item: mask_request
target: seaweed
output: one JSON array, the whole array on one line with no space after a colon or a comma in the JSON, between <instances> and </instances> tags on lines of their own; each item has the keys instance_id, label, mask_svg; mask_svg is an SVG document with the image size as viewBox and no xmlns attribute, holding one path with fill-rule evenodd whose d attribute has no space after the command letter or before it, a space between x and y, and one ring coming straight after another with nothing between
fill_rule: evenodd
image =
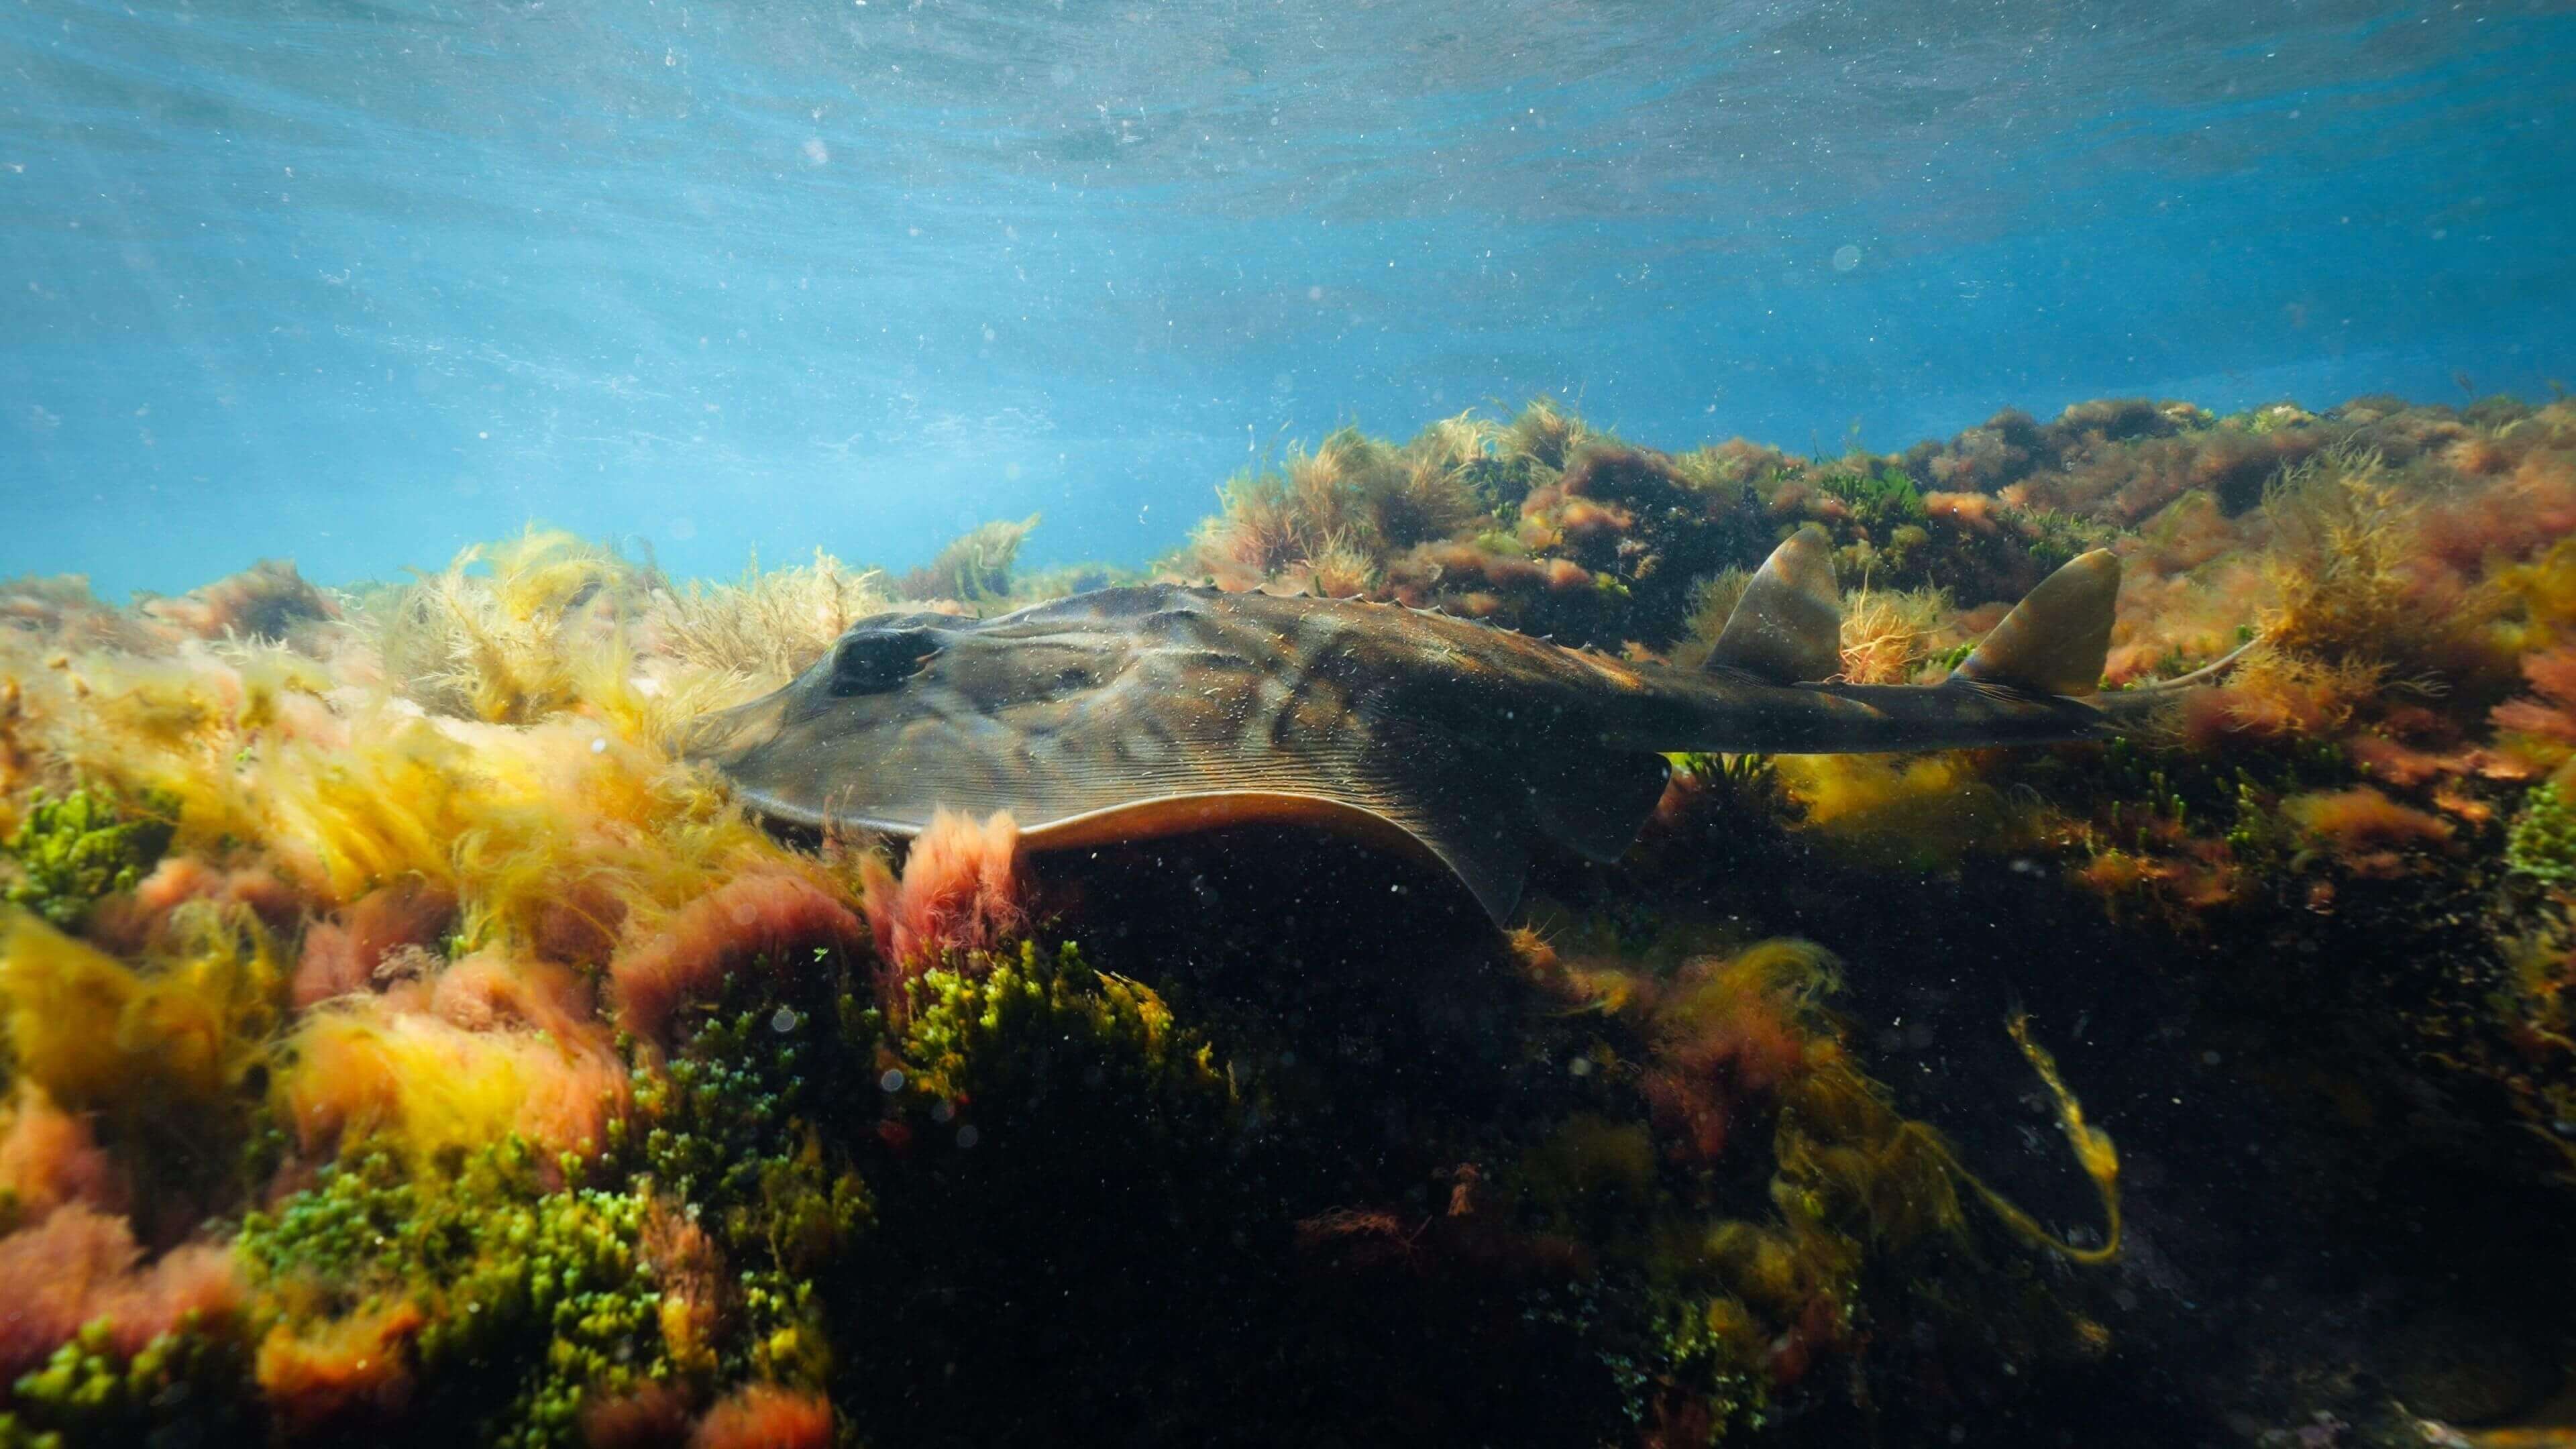
<instances>
[{"instance_id":1,"label":"seaweed","mask_svg":"<svg viewBox=\"0 0 2576 1449\"><path fill-rule=\"evenodd\" d=\"M130 1353L119 1350L106 1323L90 1324L40 1366L15 1380L0 1410L0 1449L58 1449L72 1444L217 1443L251 1440L264 1418L261 1406L246 1391L249 1355L238 1337L189 1322Z\"/></svg>"},{"instance_id":2,"label":"seaweed","mask_svg":"<svg viewBox=\"0 0 2576 1449\"><path fill-rule=\"evenodd\" d=\"M323 1168L315 1185L244 1221L238 1247L274 1317L258 1348L257 1376L276 1414L297 1431L406 1433L425 1443L442 1437L441 1424L473 1424L486 1442L530 1446L577 1443L583 1403L674 1373L662 1331L662 1294L641 1247L649 1200L640 1190L541 1189L535 1155L522 1143L507 1139L462 1156L446 1173L416 1180L391 1153L360 1149Z\"/></svg>"},{"instance_id":3,"label":"seaweed","mask_svg":"<svg viewBox=\"0 0 2576 1449\"><path fill-rule=\"evenodd\" d=\"M244 913L201 905L184 910L170 939L138 968L57 932L29 912L0 911L0 1039L11 1074L69 1112L96 1114L125 1161L142 1173L141 1198L171 1209L224 1191L248 1165L237 1154L253 1132L269 1069L268 1040L282 1013L286 975L265 929Z\"/></svg>"},{"instance_id":4,"label":"seaweed","mask_svg":"<svg viewBox=\"0 0 2576 1449\"><path fill-rule=\"evenodd\" d=\"M77 930L103 896L132 889L167 850L176 830L179 802L168 793L146 789L130 807L109 787L94 785L77 788L56 799L37 791L0 851L18 875L0 894L9 904L33 910L59 929Z\"/></svg>"},{"instance_id":5,"label":"seaweed","mask_svg":"<svg viewBox=\"0 0 2576 1449\"><path fill-rule=\"evenodd\" d=\"M897 597L916 600L952 600L972 606L1011 598L1013 591L1011 568L1024 541L1041 519L1036 513L1021 521L990 521L943 546L927 566L906 572L893 585Z\"/></svg>"},{"instance_id":6,"label":"seaweed","mask_svg":"<svg viewBox=\"0 0 2576 1449\"><path fill-rule=\"evenodd\" d=\"M526 723L574 705L587 693L589 673L622 650L619 633L638 613L653 575L609 546L586 544L568 533L531 527L517 539L465 548L441 571L374 602L360 615L381 651L386 672L407 695L434 713L501 723Z\"/></svg>"},{"instance_id":7,"label":"seaweed","mask_svg":"<svg viewBox=\"0 0 2576 1449\"><path fill-rule=\"evenodd\" d=\"M2571 806L2554 781L2539 784L2528 793L2509 830L2504 860L2509 870L2546 885L2565 886L2576 882L2576 806Z\"/></svg>"},{"instance_id":8,"label":"seaweed","mask_svg":"<svg viewBox=\"0 0 2576 1449\"><path fill-rule=\"evenodd\" d=\"M2415 407L2384 398L2217 418L2180 404L2108 399L1889 455L1806 460L1740 440L1669 454L1623 444L1545 399L1511 419L1441 418L1402 444L1345 429L1236 481L1175 572L1405 602L1694 664L1765 551L1807 520L1830 532L1847 587L1846 678L1932 680L2053 562L2107 544L2127 566L2109 682L2172 676L2262 638L2157 731L2107 746L1859 760L1681 756L1647 838L1620 862L1538 859L1530 924L1507 941L1412 866L1288 829L1114 845L1027 862L1005 822L948 822L914 842L901 872L846 840L774 839L664 748L670 728L752 677L792 673L885 596L881 577L831 560L675 590L648 563L538 530L369 599L328 597L278 565L122 611L61 580L0 586L0 767L10 800L0 943L0 1288L9 1299L0 1444L215 1436L632 1443L973 1443L1048 1431L1168 1442L1708 1443L1768 1426L1786 1442L1914 1442L1961 1424L1984 1436L2193 1443L2330 1411L2363 1433L2410 1427L2351 1385L2389 1383L2415 1412L2507 1415L2547 1397L2551 1324L2576 1281L2547 1235L2576 1176L2576 806L2576 404ZM980 609L1119 575L1025 575L999 532L979 529L920 587ZM2413 1319L2480 1362L2445 1370ZM1995 1033L2008 989L2042 998ZM2068 1086L2107 1106L2117 1152Z\"/></svg>"},{"instance_id":9,"label":"seaweed","mask_svg":"<svg viewBox=\"0 0 2576 1449\"><path fill-rule=\"evenodd\" d=\"M1203 1039L1180 1023L1152 988L1094 970L1075 947L1018 950L932 969L909 982L910 1008L880 1085L887 1107L872 1184L876 1225L856 1241L834 1317L848 1366L836 1395L865 1437L931 1445L989 1442L1043 1402L1053 1432L1077 1440L1150 1420L1213 1427L1208 1410L1237 1400L1263 1331L1246 1306L1268 1301L1259 1269L1277 1249L1280 1229L1238 1159L1248 1141L1234 1086ZM903 1392L902 1384L941 1385L935 1392Z\"/></svg>"},{"instance_id":10,"label":"seaweed","mask_svg":"<svg viewBox=\"0 0 2576 1449\"><path fill-rule=\"evenodd\" d=\"M852 623L891 606L883 571L851 568L818 547L808 565L762 572L756 553L737 582L711 584L691 580L684 590L659 594L653 611L667 652L682 663L704 669L742 672L764 687L774 687L808 668Z\"/></svg>"}]
</instances>

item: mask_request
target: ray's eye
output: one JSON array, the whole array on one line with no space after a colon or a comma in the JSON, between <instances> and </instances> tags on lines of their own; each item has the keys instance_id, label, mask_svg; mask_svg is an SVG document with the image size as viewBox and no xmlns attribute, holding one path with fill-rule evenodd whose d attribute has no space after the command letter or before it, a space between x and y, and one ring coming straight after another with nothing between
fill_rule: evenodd
<instances>
[{"instance_id":1,"label":"ray's eye","mask_svg":"<svg viewBox=\"0 0 2576 1449\"><path fill-rule=\"evenodd\" d=\"M830 692L838 698L891 690L919 672L943 647L935 635L928 629L870 630L845 637L835 649Z\"/></svg>"}]
</instances>

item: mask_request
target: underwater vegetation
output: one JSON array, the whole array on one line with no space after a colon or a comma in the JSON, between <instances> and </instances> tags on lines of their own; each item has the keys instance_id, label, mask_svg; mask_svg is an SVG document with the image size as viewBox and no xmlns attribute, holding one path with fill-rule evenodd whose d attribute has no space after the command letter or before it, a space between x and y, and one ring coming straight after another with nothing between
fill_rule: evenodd
<instances>
[{"instance_id":1,"label":"underwater vegetation","mask_svg":"<svg viewBox=\"0 0 2576 1449\"><path fill-rule=\"evenodd\" d=\"M1011 571L1021 545L1041 520L1034 514L1022 521L997 520L980 526L943 547L928 565L906 573L896 581L895 590L900 597L916 600L948 599L968 604L1008 599L1013 591Z\"/></svg>"},{"instance_id":2,"label":"underwater vegetation","mask_svg":"<svg viewBox=\"0 0 2576 1449\"><path fill-rule=\"evenodd\" d=\"M983 614L1128 574L1015 570L1029 522L987 524L901 579L829 555L713 585L538 527L401 582L327 591L270 562L181 597L108 605L75 579L0 582L0 1444L337 1442L676 1445L1222 1444L2507 1443L2565 1431L2576 1080L2576 404L2425 407L2374 397L2317 412L2106 400L1889 454L1803 459L1739 439L1670 454L1620 441L1546 400L1502 421L1461 414L1401 444L1345 430L1238 479L1163 576L1432 606L1622 653L1696 663L1756 564L1793 529L1821 526L1846 584L1843 679L1938 681L2029 586L2084 548L2113 547L2126 573L2106 683L2174 677L2257 642L2153 732L2110 744L1875 757L1678 756L1647 835L1616 863L1549 854L1508 933L1421 864L1286 826L1033 855L1009 818L942 817L909 845L768 831L668 746L681 724L776 687L867 615L897 609Z\"/></svg>"}]
</instances>

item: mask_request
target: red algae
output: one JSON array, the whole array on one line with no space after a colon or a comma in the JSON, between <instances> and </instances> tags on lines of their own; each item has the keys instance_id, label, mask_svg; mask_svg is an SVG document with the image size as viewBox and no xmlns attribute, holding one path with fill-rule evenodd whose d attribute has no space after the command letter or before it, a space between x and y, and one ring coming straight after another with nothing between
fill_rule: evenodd
<instances>
[{"instance_id":1,"label":"red algae","mask_svg":"<svg viewBox=\"0 0 2576 1449\"><path fill-rule=\"evenodd\" d=\"M0 1379L12 1378L33 1368L90 1322L106 1320L112 1346L128 1356L194 1314L202 1321L231 1313L241 1305L241 1289L229 1248L197 1243L180 1247L145 1265L127 1220L73 1202L53 1210L38 1223L0 1239Z\"/></svg>"},{"instance_id":2,"label":"red algae","mask_svg":"<svg viewBox=\"0 0 2576 1449\"><path fill-rule=\"evenodd\" d=\"M834 1415L830 1402L816 1393L758 1383L740 1390L717 1403L700 1422L689 1440L691 1449L826 1449L833 1441Z\"/></svg>"},{"instance_id":3,"label":"red algae","mask_svg":"<svg viewBox=\"0 0 2576 1449\"><path fill-rule=\"evenodd\" d=\"M66 1203L76 1202L112 1213L125 1211L131 1193L126 1177L98 1145L86 1119L62 1111L33 1083L21 1082L0 1126L0 1190L13 1196L18 1213L29 1219L39 1218Z\"/></svg>"},{"instance_id":4,"label":"red algae","mask_svg":"<svg viewBox=\"0 0 2576 1449\"><path fill-rule=\"evenodd\" d=\"M300 1010L332 997L374 990L379 969L401 947L426 947L434 944L454 920L456 904L453 894L440 886L414 879L383 886L369 893L307 930L292 983L291 1001Z\"/></svg>"},{"instance_id":5,"label":"red algae","mask_svg":"<svg viewBox=\"0 0 2576 1449\"><path fill-rule=\"evenodd\" d=\"M658 1314L663 1343L675 1364L693 1370L714 1367L715 1337L722 1324L723 1256L706 1230L671 1201L655 1200L644 1218L641 1248L663 1290Z\"/></svg>"},{"instance_id":6,"label":"red algae","mask_svg":"<svg viewBox=\"0 0 2576 1449\"><path fill-rule=\"evenodd\" d=\"M583 1442L590 1449L660 1449L685 1443L691 1430L687 1400L669 1384L649 1383L627 1394L595 1399L583 1407L580 1420Z\"/></svg>"},{"instance_id":7,"label":"red algae","mask_svg":"<svg viewBox=\"0 0 2576 1449\"><path fill-rule=\"evenodd\" d=\"M727 973L765 961L772 970L794 971L807 952L848 950L867 938L868 926L843 901L805 875L780 869L741 875L677 910L657 931L623 949L610 961L609 974L620 1025L642 1037L659 1037L683 999L715 992Z\"/></svg>"},{"instance_id":8,"label":"red algae","mask_svg":"<svg viewBox=\"0 0 2576 1449\"><path fill-rule=\"evenodd\" d=\"M196 902L247 907L271 931L288 932L300 921L310 904L308 896L263 864L216 866L191 856L172 856L164 859L129 893L104 899L87 933L109 949L125 953L139 952L166 933L180 907Z\"/></svg>"},{"instance_id":9,"label":"red algae","mask_svg":"<svg viewBox=\"0 0 2576 1449\"><path fill-rule=\"evenodd\" d=\"M2454 837L2454 826L2438 817L2399 803L2371 786L2299 795L2282 802L2283 814L2328 846L2360 874L2384 875L2399 867L2398 851L2444 846Z\"/></svg>"},{"instance_id":10,"label":"red algae","mask_svg":"<svg viewBox=\"0 0 2576 1449\"><path fill-rule=\"evenodd\" d=\"M300 623L337 619L339 611L287 561L271 559L176 598L150 598L139 607L143 616L181 635L207 640L231 637L279 639Z\"/></svg>"},{"instance_id":11,"label":"red algae","mask_svg":"<svg viewBox=\"0 0 2576 1449\"><path fill-rule=\"evenodd\" d=\"M1756 1007L1740 1013L1705 1035L1665 1044L1641 1084L1659 1130L1673 1154L1705 1166L1721 1158L1741 1099L1771 1090L1795 1063L1801 1044L1794 1030L1774 1013Z\"/></svg>"},{"instance_id":12,"label":"red algae","mask_svg":"<svg viewBox=\"0 0 2576 1449\"><path fill-rule=\"evenodd\" d=\"M2576 754L2576 414L2363 406L2216 418L2181 405L2114 399L2040 422L2015 414L1895 457L1795 458L1741 440L1672 457L1595 436L1552 409L1396 448L1349 434L1229 499L1192 559L1225 584L1397 598L1643 658L1692 644L1683 625L1802 519L1828 523L1862 622L1851 677L1934 680L2056 559L2107 542L2126 564L2108 683L2167 678L2269 633L2228 679L2179 701L2171 733L2042 753L1790 765L1735 862L1800 829L1843 854L1799 858L1857 882L1856 841L1928 841L1939 886L1874 872L1907 910L1949 891L2078 889L2154 898L2161 920L2103 903L2116 928L2287 941L2333 913L2403 941L2415 888L2458 890L2441 947L2465 979L2486 911L2516 930L2532 1008L2504 1032L2528 1123L2563 1134L2567 890L2534 872L2484 869L2509 831L2536 842L2548 797L2521 789ZM617 1244L651 1272L632 1331L669 1383L620 1374L565 1398L592 1444L817 1445L875 1433L880 1404L761 1382L698 1412L737 1373L799 1379L845 1350L843 1323L780 1351L747 1286L772 1265L721 1186L637 1171L624 1028L673 1058L707 1051L687 1007L748 972L759 990L871 941L898 1033L911 975L1008 945L1031 928L1032 883L1013 822L942 816L893 868L799 857L652 744L725 663L675 659L641 603L645 571L564 555L563 588L495 578L479 627L507 670L393 641L274 565L127 611L57 581L0 587L0 824L31 789L92 775L184 796L178 852L87 918L83 976L161 1006L215 996L212 973L187 978L190 908L279 942L291 971L244 974L261 1009L195 1051L224 1068L152 1075L151 1124L183 1096L270 1097L295 1137L270 1196L312 1186L342 1147L372 1141L424 1185L513 1137L537 1151L532 1193L601 1189L644 1204ZM1587 1125L1565 1131L1568 1182L1604 1200L1694 1199L1640 1262L1712 1294L1698 1320L1733 1389L1806 1380L1889 1383L1880 1291L1914 1269L1893 1247L1957 1204L1921 1168L1944 1159L1859 1070L1859 1052L1816 1003L1823 958L1691 958L1673 975L1569 965L1527 931L1513 947L1564 1029L1611 1045L1578 1059ZM63 1076L67 1112L24 1076L0 1136L0 1382L104 1317L120 1347L245 1301L227 1249L144 1250L257 1205L237 1184L161 1192L156 1141L116 1114L151 1052ZM869 1104L843 1125L796 1106L788 1150L890 1203L923 1167L1051 1171L1042 1151L998 1132L999 1093L974 1103L985 1145L887 1081L885 1039L806 1031L754 1043ZM453 1400L418 1348L448 1309L435 1297L283 1324L257 1345L257 1383L282 1434L346 1433ZM1320 1265L1385 1269L1401 1290L1470 1277L1460 1235L1416 1194L1408 1208L1352 1208L1269 1225ZM1667 963L1699 921L1664 860L1629 859L1583 888L1660 892L1633 913ZM1697 1387L1656 1397L1636 1423L1649 1442L1707 1442L1728 1425ZM1666 832L1714 810L1708 780L1679 770L1658 809ZM715 1071L644 1126L702 1130L685 1112L737 1105ZM32 1007L1 1054L62 1046ZM1144 978L1172 963L1133 950L1101 961ZM1568 1218L1568 1254L1618 1253ZM134 1225L117 1214L158 1196L185 1203ZM1493 1198L1526 1189L1498 1152ZM1267 1058L1232 1060L1266 1091ZM2181 971L2141 934L2140 961Z\"/></svg>"},{"instance_id":13,"label":"red algae","mask_svg":"<svg viewBox=\"0 0 2576 1449\"><path fill-rule=\"evenodd\" d=\"M515 961L499 951L488 949L455 961L431 979L430 1012L466 1030L487 1031L508 1027L524 1027L572 1040L598 1031L592 988L582 976L567 967L545 961Z\"/></svg>"},{"instance_id":14,"label":"red algae","mask_svg":"<svg viewBox=\"0 0 2576 1449\"><path fill-rule=\"evenodd\" d=\"M1810 1047L1819 1039L1804 1015L1833 978L1822 957L1800 946L1772 943L1729 957L1703 957L1687 961L1667 982L1632 982L1620 992L1642 1016L1652 1055L1642 1066L1640 1086L1666 1154L1677 1161L1706 1168L1723 1157L1734 1123L1808 1068Z\"/></svg>"},{"instance_id":15,"label":"red algae","mask_svg":"<svg viewBox=\"0 0 2576 1449\"><path fill-rule=\"evenodd\" d=\"M2501 730L2563 745L2576 745L2576 646L2565 646L2523 658L2519 665L2532 690L2531 696L2514 699L2496 707L2491 714L2492 723Z\"/></svg>"},{"instance_id":16,"label":"red algae","mask_svg":"<svg viewBox=\"0 0 2576 1449\"><path fill-rule=\"evenodd\" d=\"M863 904L879 956L894 976L915 974L951 954L991 951L1027 925L1030 889L1015 821L1005 812L981 822L943 810L912 843L899 879L884 862L871 858L865 866Z\"/></svg>"}]
</instances>

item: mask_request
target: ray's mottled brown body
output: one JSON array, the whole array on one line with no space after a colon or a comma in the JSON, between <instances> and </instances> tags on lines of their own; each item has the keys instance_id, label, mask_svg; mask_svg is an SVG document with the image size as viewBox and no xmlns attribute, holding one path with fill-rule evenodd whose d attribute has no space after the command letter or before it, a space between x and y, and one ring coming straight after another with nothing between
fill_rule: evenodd
<instances>
[{"instance_id":1,"label":"ray's mottled brown body","mask_svg":"<svg viewBox=\"0 0 2576 1449\"><path fill-rule=\"evenodd\" d=\"M2111 734L2124 710L1970 679L1932 688L1783 683L1724 666L1698 673L1611 659L1461 619L1385 605L1147 585L1086 593L982 621L933 614L887 615L854 626L826 658L780 691L705 722L690 749L726 771L752 808L792 822L915 833L940 809L1012 813L1031 848L1067 847L1259 820L1309 821L1425 850L1456 874L1498 921L1516 904L1532 842L1550 839L1597 860L1618 856L1652 808L1666 779L1665 750L1832 752L2040 742Z\"/></svg>"}]
</instances>

